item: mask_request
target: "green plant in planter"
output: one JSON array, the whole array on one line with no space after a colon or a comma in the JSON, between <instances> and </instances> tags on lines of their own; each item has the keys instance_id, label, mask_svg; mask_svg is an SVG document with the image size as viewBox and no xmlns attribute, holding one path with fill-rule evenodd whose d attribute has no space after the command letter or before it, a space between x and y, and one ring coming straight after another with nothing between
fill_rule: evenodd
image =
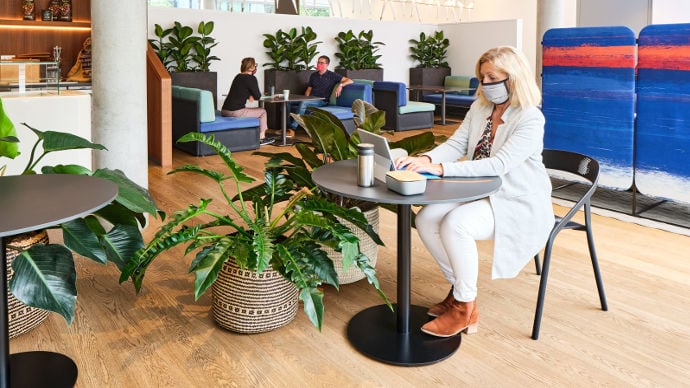
<instances>
[{"instance_id":1,"label":"green plant in planter","mask_svg":"<svg viewBox=\"0 0 690 388\"><path fill-rule=\"evenodd\" d=\"M103 264L111 262L121 269L138 248L144 246L140 228L146 224L145 213L164 216L146 190L129 180L121 170L99 169L93 172L79 165L58 165L54 166L45 166L40 170L44 174L73 174L90 175L113 181L118 187L118 195L112 203L90 215L58 225L62 232L64 243L33 246L16 257L12 264L14 274L10 284L10 289L17 299L30 306L59 313L69 324L73 320L77 294L73 252ZM28 162L21 174L36 174L37 163L47 154L68 150L84 149L105 150L105 147L69 133L50 131L41 131L24 124L37 136ZM0 99L0 157L16 158L19 154L16 129L5 113Z\"/></svg>"},{"instance_id":2,"label":"green plant in planter","mask_svg":"<svg viewBox=\"0 0 690 388\"><path fill-rule=\"evenodd\" d=\"M415 67L422 68L440 68L438 67L448 68L449 64L446 62L447 50L450 44L448 39L444 37L443 31L437 31L432 35L428 36L423 32L420 33L419 40L411 39L409 41L410 45L411 57L420 63Z\"/></svg>"},{"instance_id":3,"label":"green plant in planter","mask_svg":"<svg viewBox=\"0 0 690 388\"><path fill-rule=\"evenodd\" d=\"M155 35L159 39L149 39L150 44L168 71L182 72L193 71L209 71L211 61L219 60L218 57L211 55L211 49L218 44L213 37L210 36L214 28L214 21L207 22L201 21L197 27L195 36L195 30L190 26L183 25L176 21L173 27L164 30L160 25L156 24L154 30Z\"/></svg>"},{"instance_id":4,"label":"green plant in planter","mask_svg":"<svg viewBox=\"0 0 690 388\"><path fill-rule=\"evenodd\" d=\"M213 137L198 133L188 133L179 142L199 141L214 149L226 166L228 171L207 170L195 165L185 165L169 173L189 172L203 175L215 182L226 201L222 206L211 207L212 200L205 199L173 214L169 222L161 227L150 242L136 254L123 271L121 281L131 277L138 290L146 270L156 257L179 244L187 244L186 253L197 251L189 272L195 272L194 294L197 299L215 282L224 263L232 259L241 267L259 273L271 267L300 290L299 297L304 303L304 310L311 322L320 330L322 326L324 310L323 293L318 287L325 283L338 287L337 275L332 262L323 250L322 244L343 253L343 265L357 265L384 299L391 306L382 291L368 258L359 251L358 238L347 228L340 223L337 217L347 220L364 231L378 244L383 243L359 211L343 208L321 196L314 195L308 188L298 185L278 167L267 164L264 173L264 183L258 187L242 192L239 185L254 182L232 158L230 151ZM231 198L226 183L230 184L239 193Z\"/></svg>"},{"instance_id":5,"label":"green plant in planter","mask_svg":"<svg viewBox=\"0 0 690 388\"><path fill-rule=\"evenodd\" d=\"M317 51L318 45L323 42L315 42L317 35L311 27L302 27L299 33L297 28L292 28L286 32L280 29L274 34L262 34L265 38L262 45L270 51L265 52L272 61L267 63L262 66L278 70L310 70L314 68L311 64L312 60L320 53Z\"/></svg>"},{"instance_id":6,"label":"green plant in planter","mask_svg":"<svg viewBox=\"0 0 690 388\"><path fill-rule=\"evenodd\" d=\"M381 55L377 53L380 46L385 45L383 42L373 42L373 31L360 31L356 36L351 29L346 32L340 32L335 39L338 43L338 51L334 54L340 61L338 67L346 70L377 69L381 68L381 64L377 62Z\"/></svg>"}]
</instances>

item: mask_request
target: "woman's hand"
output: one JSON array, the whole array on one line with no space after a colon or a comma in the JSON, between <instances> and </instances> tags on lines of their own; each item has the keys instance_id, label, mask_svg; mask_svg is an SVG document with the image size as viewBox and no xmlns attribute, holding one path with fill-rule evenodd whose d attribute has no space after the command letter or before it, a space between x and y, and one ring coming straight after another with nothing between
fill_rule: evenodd
<instances>
[{"instance_id":1,"label":"woman's hand","mask_svg":"<svg viewBox=\"0 0 690 388\"><path fill-rule=\"evenodd\" d=\"M443 168L441 164L432 163L430 158L427 156L415 157L407 156L399 158L395 161L395 166L396 170L404 170L416 172L423 172L430 173L435 175L442 176L443 174Z\"/></svg>"}]
</instances>

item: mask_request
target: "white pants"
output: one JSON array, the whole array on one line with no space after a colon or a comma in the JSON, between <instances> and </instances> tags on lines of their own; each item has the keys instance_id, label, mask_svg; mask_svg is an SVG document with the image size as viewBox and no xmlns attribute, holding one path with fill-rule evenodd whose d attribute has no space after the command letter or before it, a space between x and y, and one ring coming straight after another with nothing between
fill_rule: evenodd
<instances>
[{"instance_id":1,"label":"white pants","mask_svg":"<svg viewBox=\"0 0 690 388\"><path fill-rule=\"evenodd\" d=\"M466 203L434 204L423 207L416 217L416 227L421 239L429 251L438 263L447 281L454 286L454 296L456 300L466 302L475 301L477 293L478 261L477 240L492 240L494 235L494 215L488 198Z\"/></svg>"}]
</instances>

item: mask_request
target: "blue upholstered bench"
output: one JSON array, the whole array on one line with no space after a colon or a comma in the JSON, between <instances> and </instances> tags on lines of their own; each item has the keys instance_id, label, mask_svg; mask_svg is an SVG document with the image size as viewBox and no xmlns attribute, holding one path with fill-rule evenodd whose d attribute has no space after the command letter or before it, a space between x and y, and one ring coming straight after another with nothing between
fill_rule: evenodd
<instances>
[{"instance_id":1,"label":"blue upholstered bench","mask_svg":"<svg viewBox=\"0 0 690 388\"><path fill-rule=\"evenodd\" d=\"M469 108L476 98L476 90L479 84L477 77L463 76L445 76L444 86L447 90L455 88L464 89L457 91L446 91L446 107L454 107ZM434 94L428 94L423 97L424 102L432 103L440 106L442 103L442 93L436 93Z\"/></svg>"},{"instance_id":2,"label":"blue upholstered bench","mask_svg":"<svg viewBox=\"0 0 690 388\"><path fill-rule=\"evenodd\" d=\"M211 92L207 90L178 86L172 86L172 125L173 143L175 147L191 154L199 156L214 154L213 150L206 145L196 142L177 143L178 139L187 133L194 132L213 134L216 140L222 143L231 151L251 150L259 148L259 120L255 118L244 118L224 117L215 108Z\"/></svg>"},{"instance_id":3,"label":"blue upholstered bench","mask_svg":"<svg viewBox=\"0 0 690 388\"><path fill-rule=\"evenodd\" d=\"M398 131L427 128L432 128L434 123L434 112L435 108L434 104L424 102L408 101L406 84L399 82L378 81L374 83L373 90L374 105L379 109L386 112L385 117L386 122L383 128Z\"/></svg>"}]
</instances>

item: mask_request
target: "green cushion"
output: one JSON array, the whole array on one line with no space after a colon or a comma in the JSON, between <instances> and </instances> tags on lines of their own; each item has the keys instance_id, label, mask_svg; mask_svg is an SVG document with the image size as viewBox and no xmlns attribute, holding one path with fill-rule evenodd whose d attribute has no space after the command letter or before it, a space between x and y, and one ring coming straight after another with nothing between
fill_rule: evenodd
<instances>
[{"instance_id":1,"label":"green cushion","mask_svg":"<svg viewBox=\"0 0 690 388\"><path fill-rule=\"evenodd\" d=\"M430 103L421 102L413 101L408 101L407 104L398 108L400 114L412 113L416 112L435 111L435 105Z\"/></svg>"},{"instance_id":2,"label":"green cushion","mask_svg":"<svg viewBox=\"0 0 690 388\"><path fill-rule=\"evenodd\" d=\"M472 76L445 76L444 86L447 88L471 88L470 83Z\"/></svg>"},{"instance_id":3,"label":"green cushion","mask_svg":"<svg viewBox=\"0 0 690 388\"><path fill-rule=\"evenodd\" d=\"M354 84L355 83L362 84L367 84L371 86L373 89L374 82L376 81L365 79L353 79Z\"/></svg>"},{"instance_id":4,"label":"green cushion","mask_svg":"<svg viewBox=\"0 0 690 388\"><path fill-rule=\"evenodd\" d=\"M171 93L173 97L193 101L199 101L199 114L201 123L213 122L216 118L215 113L216 113L212 94L210 91L201 89L173 85Z\"/></svg>"}]
</instances>

